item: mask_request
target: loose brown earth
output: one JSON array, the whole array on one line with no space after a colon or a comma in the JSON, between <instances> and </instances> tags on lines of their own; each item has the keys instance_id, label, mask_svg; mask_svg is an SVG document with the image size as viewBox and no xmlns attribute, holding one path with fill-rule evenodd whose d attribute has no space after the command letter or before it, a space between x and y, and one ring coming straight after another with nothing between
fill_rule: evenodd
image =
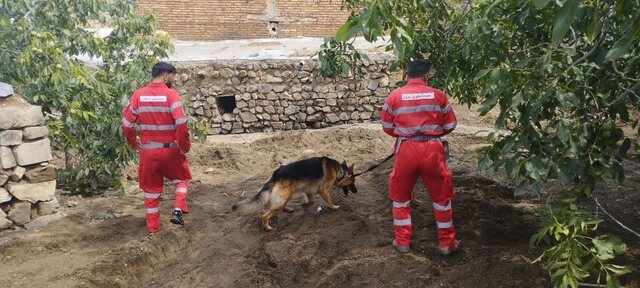
<instances>
[{"instance_id":1,"label":"loose brown earth","mask_svg":"<svg viewBox=\"0 0 640 288\"><path fill-rule=\"evenodd\" d=\"M536 230L538 204L544 202L534 198L514 200L512 188L476 173L472 145L483 144L481 128L461 127L450 138L453 154L449 164L454 173L456 196L453 204L457 231L464 247L461 254L444 258L435 253L436 235L429 199L421 184L416 185L412 213L414 225L413 254L400 255L391 250L392 228L389 202L386 197L387 182L392 163L388 163L356 180L360 192L345 198L339 190L334 191L333 198L342 207L336 211L318 210L318 205L306 210L300 207L301 199L296 198L291 206L297 210L292 214L281 214L273 220L274 232L264 232L260 227L259 214L231 214L230 207L239 198L252 196L278 165L315 155L324 155L356 164L356 170L361 171L390 153L392 140L381 132L378 126L362 124L321 130L212 137L206 144L196 144L189 158L194 176L189 193L190 214L185 217L187 226L175 227L167 221L172 205L172 193L165 193L162 201L163 231L150 236L146 235L141 191L133 186L121 197L114 193L92 198L60 195L65 217L38 231L13 231L0 234L0 282L3 287L549 287L547 274L538 264L529 264L541 251L528 249L528 239ZM618 188L620 201L604 203L615 211L621 211L627 221L638 228L637 195ZM631 249L621 261L637 266L640 261L639 241L617 230L622 234ZM462 124L485 127L488 122L460 114ZM637 273L623 278L623 283L629 287L639 287L640 277ZM640 176L635 174L629 184L638 187ZM74 207L65 207L74 202L79 204Z\"/></svg>"}]
</instances>

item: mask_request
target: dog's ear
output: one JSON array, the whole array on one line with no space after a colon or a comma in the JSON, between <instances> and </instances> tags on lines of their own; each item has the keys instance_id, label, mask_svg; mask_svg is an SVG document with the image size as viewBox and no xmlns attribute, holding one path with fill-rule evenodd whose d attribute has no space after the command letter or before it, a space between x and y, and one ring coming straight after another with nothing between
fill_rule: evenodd
<instances>
[{"instance_id":1,"label":"dog's ear","mask_svg":"<svg viewBox=\"0 0 640 288\"><path fill-rule=\"evenodd\" d=\"M347 166L347 165L346 161L343 161L341 165L346 166Z\"/></svg>"},{"instance_id":2,"label":"dog's ear","mask_svg":"<svg viewBox=\"0 0 640 288\"><path fill-rule=\"evenodd\" d=\"M353 174L354 174L354 164L352 164L349 168L350 173Z\"/></svg>"}]
</instances>

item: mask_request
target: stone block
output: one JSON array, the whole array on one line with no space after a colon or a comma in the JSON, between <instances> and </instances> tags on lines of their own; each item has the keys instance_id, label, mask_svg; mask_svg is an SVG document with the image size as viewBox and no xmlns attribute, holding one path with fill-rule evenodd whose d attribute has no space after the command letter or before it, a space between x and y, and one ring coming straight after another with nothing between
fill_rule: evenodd
<instances>
[{"instance_id":1,"label":"stone block","mask_svg":"<svg viewBox=\"0 0 640 288\"><path fill-rule=\"evenodd\" d=\"M280 93L285 91L286 90L286 86L284 85L276 85L274 86L273 87L273 91L277 93Z\"/></svg>"},{"instance_id":2,"label":"stone block","mask_svg":"<svg viewBox=\"0 0 640 288\"><path fill-rule=\"evenodd\" d=\"M262 84L258 86L258 92L263 93L268 93L272 91L272 86L268 84Z\"/></svg>"},{"instance_id":3,"label":"stone block","mask_svg":"<svg viewBox=\"0 0 640 288\"><path fill-rule=\"evenodd\" d=\"M39 126L37 127L28 127L24 129L22 134L23 140L27 141L28 140L32 140L42 138L48 136L49 131L47 127L45 126Z\"/></svg>"},{"instance_id":4,"label":"stone block","mask_svg":"<svg viewBox=\"0 0 640 288\"><path fill-rule=\"evenodd\" d=\"M33 126L40 126L44 125L45 121L42 111L40 106L8 106L4 107L0 107L0 130L16 129Z\"/></svg>"},{"instance_id":5,"label":"stone block","mask_svg":"<svg viewBox=\"0 0 640 288\"><path fill-rule=\"evenodd\" d=\"M340 119L336 114L332 113L331 114L327 114L326 119L327 117L327 121L329 121L331 123L336 123L340 121Z\"/></svg>"},{"instance_id":6,"label":"stone block","mask_svg":"<svg viewBox=\"0 0 640 288\"><path fill-rule=\"evenodd\" d=\"M7 182L10 177L10 174L8 173L3 172L5 171L0 170L0 186L2 186Z\"/></svg>"},{"instance_id":7,"label":"stone block","mask_svg":"<svg viewBox=\"0 0 640 288\"><path fill-rule=\"evenodd\" d=\"M23 225L27 223L31 220L31 204L28 202L16 202L11 205L11 209L9 210L8 217L11 221L17 225Z\"/></svg>"},{"instance_id":8,"label":"stone block","mask_svg":"<svg viewBox=\"0 0 640 288\"><path fill-rule=\"evenodd\" d=\"M226 122L231 122L235 121L235 115L231 113L226 113L222 115L222 120Z\"/></svg>"},{"instance_id":9,"label":"stone block","mask_svg":"<svg viewBox=\"0 0 640 288\"><path fill-rule=\"evenodd\" d=\"M13 172L10 177L11 181L15 182L19 182L22 178L24 175L26 171L27 170L23 167L17 166L13 171Z\"/></svg>"},{"instance_id":10,"label":"stone block","mask_svg":"<svg viewBox=\"0 0 640 288\"><path fill-rule=\"evenodd\" d=\"M52 159L50 143L51 142L47 139L37 141L33 142L26 142L12 148L13 155L15 159L17 164L21 166L26 166L39 163L46 162Z\"/></svg>"},{"instance_id":11,"label":"stone block","mask_svg":"<svg viewBox=\"0 0 640 288\"><path fill-rule=\"evenodd\" d=\"M0 230L7 229L11 227L13 223L12 221L4 217L0 217Z\"/></svg>"},{"instance_id":12,"label":"stone block","mask_svg":"<svg viewBox=\"0 0 640 288\"><path fill-rule=\"evenodd\" d=\"M254 122L258 121L257 117L254 114L246 112L244 112L240 114L240 116L243 122L248 123Z\"/></svg>"},{"instance_id":13,"label":"stone block","mask_svg":"<svg viewBox=\"0 0 640 288\"><path fill-rule=\"evenodd\" d=\"M32 203L35 203L39 201L49 201L53 199L56 189L56 181L54 180L46 182L38 183L28 183L24 182L16 183L9 183L8 188L9 192L16 198L23 201L28 201Z\"/></svg>"},{"instance_id":14,"label":"stone block","mask_svg":"<svg viewBox=\"0 0 640 288\"><path fill-rule=\"evenodd\" d=\"M12 195L5 189L4 188L0 188L0 203L4 203L8 202L12 199Z\"/></svg>"},{"instance_id":15,"label":"stone block","mask_svg":"<svg viewBox=\"0 0 640 288\"><path fill-rule=\"evenodd\" d=\"M54 197L51 201L44 201L38 202L36 206L38 215L42 216L47 215L53 214L53 213L57 212L60 206L59 202L58 202L57 198Z\"/></svg>"},{"instance_id":16,"label":"stone block","mask_svg":"<svg viewBox=\"0 0 640 288\"><path fill-rule=\"evenodd\" d=\"M373 80L369 81L369 83L367 87L369 90L373 91L379 88L380 81L376 79Z\"/></svg>"},{"instance_id":17,"label":"stone block","mask_svg":"<svg viewBox=\"0 0 640 288\"><path fill-rule=\"evenodd\" d=\"M23 134L21 130L6 130L8 131L4 131L0 132L0 146L13 146L18 145L22 143L22 140Z\"/></svg>"},{"instance_id":18,"label":"stone block","mask_svg":"<svg viewBox=\"0 0 640 288\"><path fill-rule=\"evenodd\" d=\"M268 83L281 83L285 81L282 78L270 75L266 75L264 78L265 82Z\"/></svg>"},{"instance_id":19,"label":"stone block","mask_svg":"<svg viewBox=\"0 0 640 288\"><path fill-rule=\"evenodd\" d=\"M295 114L299 112L299 107L292 105L285 108L284 112L286 115L291 115Z\"/></svg>"},{"instance_id":20,"label":"stone block","mask_svg":"<svg viewBox=\"0 0 640 288\"><path fill-rule=\"evenodd\" d=\"M305 122L307 117L307 114L302 112L297 114L297 121L300 122Z\"/></svg>"},{"instance_id":21,"label":"stone block","mask_svg":"<svg viewBox=\"0 0 640 288\"><path fill-rule=\"evenodd\" d=\"M355 93L356 98L357 97L362 97L369 96L373 93L371 91L367 90L361 90Z\"/></svg>"},{"instance_id":22,"label":"stone block","mask_svg":"<svg viewBox=\"0 0 640 288\"><path fill-rule=\"evenodd\" d=\"M56 168L52 165L48 165L44 166L38 166L34 168L28 170L24 173L24 177L32 183L37 183L49 181L56 179Z\"/></svg>"},{"instance_id":23,"label":"stone block","mask_svg":"<svg viewBox=\"0 0 640 288\"><path fill-rule=\"evenodd\" d=\"M3 169L10 169L16 166L16 162L12 152L11 148L7 147L0 147L0 170Z\"/></svg>"},{"instance_id":24,"label":"stone block","mask_svg":"<svg viewBox=\"0 0 640 288\"><path fill-rule=\"evenodd\" d=\"M7 84L9 83L0 82L0 98L5 98L13 95L14 94L14 90L12 86L13 85Z\"/></svg>"}]
</instances>

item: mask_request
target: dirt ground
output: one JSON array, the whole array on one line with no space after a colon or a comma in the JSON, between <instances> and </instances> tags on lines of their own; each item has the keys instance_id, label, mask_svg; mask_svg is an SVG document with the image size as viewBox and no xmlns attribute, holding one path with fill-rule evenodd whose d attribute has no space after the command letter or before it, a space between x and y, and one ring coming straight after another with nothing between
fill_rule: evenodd
<instances>
[{"instance_id":1,"label":"dirt ground","mask_svg":"<svg viewBox=\"0 0 640 288\"><path fill-rule=\"evenodd\" d=\"M461 127L449 138L453 152L448 167L453 170L456 195L453 205L455 225L463 246L463 252L448 258L436 254L436 230L428 197L420 182L415 187L412 214L414 229L413 253L399 256L390 246L392 238L391 204L385 194L392 164L387 163L357 179L358 193L346 197L336 188L332 197L341 207L338 211L317 210L320 200L310 209L301 208L301 197L295 198L291 207L297 210L292 214L281 214L272 220L273 232L261 230L259 213L239 214L231 212L230 206L240 198L252 196L278 165L311 156L324 155L355 164L359 172L391 153L392 141L376 124L351 125L311 131L293 131L264 134L215 136L203 144L196 144L189 156L194 178L189 191L190 213L185 216L186 226L178 227L168 223L173 197L168 186L162 200L163 232L148 236L145 230L142 194L133 181L123 196L113 192L99 197L83 198L63 194L59 196L65 216L38 231L11 231L0 234L0 282L3 287L549 287L548 275L540 266L530 263L541 251L528 249L528 238L536 231L539 203L545 202L537 198L513 199L513 190L496 180L476 173L473 149L484 142L482 137L491 121L459 113ZM603 203L612 212L623 211L624 220L640 229L637 189L615 189L624 200ZM622 261L637 266L640 262L639 241L619 231L631 249ZM622 279L626 287L640 287L640 275L636 273ZM640 186L640 175L632 174L629 182L636 187Z\"/></svg>"}]
</instances>

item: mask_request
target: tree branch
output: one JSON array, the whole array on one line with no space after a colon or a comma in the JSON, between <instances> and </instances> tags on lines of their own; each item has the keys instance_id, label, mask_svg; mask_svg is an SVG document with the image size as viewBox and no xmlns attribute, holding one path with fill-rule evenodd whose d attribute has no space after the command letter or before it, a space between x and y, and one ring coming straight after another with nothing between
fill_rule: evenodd
<instances>
[{"instance_id":1,"label":"tree branch","mask_svg":"<svg viewBox=\"0 0 640 288\"><path fill-rule=\"evenodd\" d=\"M639 81L640 79L632 78L626 76L623 72L619 71L618 67L617 66L615 59L613 62L612 60L612 65L615 72L620 76L628 80L637 81Z\"/></svg>"},{"instance_id":2,"label":"tree branch","mask_svg":"<svg viewBox=\"0 0 640 288\"><path fill-rule=\"evenodd\" d=\"M464 8L463 9L464 13L452 27L452 28L448 30L446 34L447 34L446 39L449 39L453 33L454 33L457 28L470 12L473 9L469 9L469 7L472 1L470 0L468 0L466 3Z\"/></svg>"},{"instance_id":3,"label":"tree branch","mask_svg":"<svg viewBox=\"0 0 640 288\"><path fill-rule=\"evenodd\" d=\"M636 98L640 99L636 93L635 95L635 90L636 90L640 89L640 80L639 80L630 88L622 88L626 91L623 93L614 100L611 104L612 105L614 105L625 99L625 97L630 96L628 95L632 94L637 97Z\"/></svg>"},{"instance_id":4,"label":"tree branch","mask_svg":"<svg viewBox=\"0 0 640 288\"><path fill-rule=\"evenodd\" d=\"M600 44L601 44L605 37L602 35L599 39L594 45L591 50L587 52L587 53L577 60L573 62L570 66L571 67L576 65L585 60L591 55L592 55Z\"/></svg>"}]
</instances>

